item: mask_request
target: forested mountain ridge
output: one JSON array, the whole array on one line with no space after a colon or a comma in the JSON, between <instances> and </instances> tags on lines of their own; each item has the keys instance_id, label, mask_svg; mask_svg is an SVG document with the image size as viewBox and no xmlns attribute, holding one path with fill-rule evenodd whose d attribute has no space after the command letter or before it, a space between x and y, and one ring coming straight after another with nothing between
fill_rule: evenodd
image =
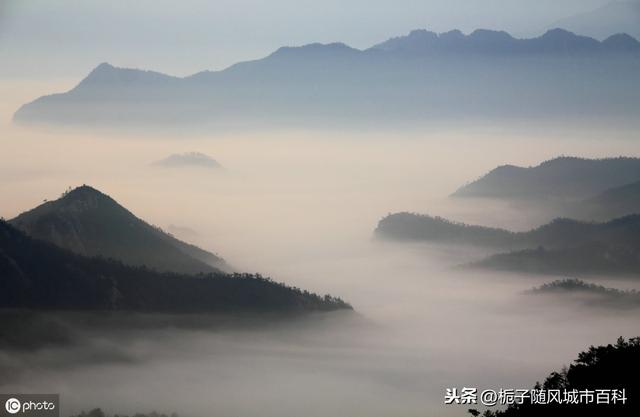
<instances>
[{"instance_id":1,"label":"forested mountain ridge","mask_svg":"<svg viewBox=\"0 0 640 417\"><path fill-rule=\"evenodd\" d=\"M568 275L611 275L634 276L640 275L640 250L635 247L631 247L620 244L609 244L601 242L590 242L568 247L550 248L540 247L533 249L516 250L509 252L492 255L480 261L471 263L470 266L495 270L523 272L527 273L555 275L559 274Z\"/></svg>"},{"instance_id":2,"label":"forested mountain ridge","mask_svg":"<svg viewBox=\"0 0 640 417\"><path fill-rule=\"evenodd\" d=\"M576 301L585 304L589 307L604 307L610 309L627 309L640 307L640 293L635 290L622 290L585 282L576 278L568 279L556 280L528 290L525 294L543 296L557 296L561 302L565 302Z\"/></svg>"},{"instance_id":3,"label":"forested mountain ridge","mask_svg":"<svg viewBox=\"0 0 640 417\"><path fill-rule=\"evenodd\" d=\"M33 239L4 221L0 221L0 307L54 310L115 310L153 312L189 313L212 312L290 312L323 311L352 308L346 302L328 295L324 297L271 281L258 275L214 273L191 275L171 273L159 273L144 267L131 267L114 260L83 257L44 241Z\"/></svg>"},{"instance_id":4,"label":"forested mountain ridge","mask_svg":"<svg viewBox=\"0 0 640 417\"><path fill-rule=\"evenodd\" d=\"M477 245L484 245L492 247L508 247L514 245L516 241L516 234L507 230L467 224L451 221L444 218L405 212L389 214L380 220L374 233L377 238L403 241L423 241Z\"/></svg>"},{"instance_id":5,"label":"forested mountain ridge","mask_svg":"<svg viewBox=\"0 0 640 417\"><path fill-rule=\"evenodd\" d=\"M476 246L509 252L495 254L483 260L472 263L468 266L504 270L549 274L609 274L636 275L640 274L640 215L631 215L601 223L579 221L570 219L559 218L549 223L525 232L513 232L503 229L485 227L452 222L442 218L409 213L397 213L384 217L379 223L374 235L381 239L410 242L426 242Z\"/></svg>"},{"instance_id":6,"label":"forested mountain ridge","mask_svg":"<svg viewBox=\"0 0 640 417\"><path fill-rule=\"evenodd\" d=\"M404 212L389 215L380 220L374 233L378 238L395 240L420 241L477 245L500 248L555 247L568 247L583 243L599 242L629 246L640 249L640 215L631 215L601 223L580 221L566 218L558 218L537 228L522 232L513 232L509 230L454 222L440 217Z\"/></svg>"},{"instance_id":7,"label":"forested mountain ridge","mask_svg":"<svg viewBox=\"0 0 640 417\"><path fill-rule=\"evenodd\" d=\"M640 371L640 337L626 339L620 337L615 344L592 346L580 353L573 363L559 371L551 372L543 383L537 382L531 389L538 390L559 390L563 399L563 391L581 391L588 390L594 393L594 401L587 405L585 401L579 401L575 404L568 402L558 403L545 400L535 404L528 400L523 404L510 405L504 410L481 412L470 408L469 413L474 416L491 417L537 417L541 416L558 417L572 416L591 417L609 416L620 417L636 417L640 412L640 400L634 395L640 388L637 376ZM595 390L607 390L608 395L614 389L621 394L624 389L624 396L619 396L616 401L596 403Z\"/></svg>"}]
</instances>

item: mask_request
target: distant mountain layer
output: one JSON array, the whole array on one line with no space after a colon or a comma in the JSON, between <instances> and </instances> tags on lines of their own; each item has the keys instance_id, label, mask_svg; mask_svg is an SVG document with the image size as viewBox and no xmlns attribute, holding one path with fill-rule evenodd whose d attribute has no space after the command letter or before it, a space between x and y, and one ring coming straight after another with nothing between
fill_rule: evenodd
<instances>
[{"instance_id":1,"label":"distant mountain layer","mask_svg":"<svg viewBox=\"0 0 640 417\"><path fill-rule=\"evenodd\" d=\"M375 231L376 236L383 239L443 243L464 244L507 249L547 247L552 248L563 248L591 242L601 242L635 247L640 250L640 215L632 215L603 223L593 223L561 218L526 232L513 232L503 229L457 223L438 217L409 213L395 213L387 216L380 221Z\"/></svg>"},{"instance_id":2,"label":"distant mountain layer","mask_svg":"<svg viewBox=\"0 0 640 417\"><path fill-rule=\"evenodd\" d=\"M388 215L379 221L375 234L377 238L402 241L424 241L437 243L464 244L494 247L509 247L516 244L517 237L515 233L502 229L458 223L439 217L403 212Z\"/></svg>"},{"instance_id":3,"label":"distant mountain layer","mask_svg":"<svg viewBox=\"0 0 640 417\"><path fill-rule=\"evenodd\" d=\"M547 161L537 166L527 168L510 165L501 166L494 169L479 179L460 188L451 195L457 197L473 197L511 199L573 199L580 200L590 198L609 189L640 181L640 159L624 157L592 160L572 157L562 157Z\"/></svg>"},{"instance_id":4,"label":"distant mountain layer","mask_svg":"<svg viewBox=\"0 0 640 417\"><path fill-rule=\"evenodd\" d=\"M194 127L219 127L273 124L331 124L408 122L423 123L437 119L458 120L462 117L499 118L572 118L614 117L618 120L635 120L640 99L640 42L626 34L615 35L602 42L561 30L551 30L535 39L516 39L504 32L478 30L468 35L455 31L439 34L418 29L405 36L391 39L365 50L358 50L343 44L312 44L300 47L283 47L263 59L236 64L222 71L205 71L180 79L155 72L113 67L106 63L100 65L69 92L41 97L21 107L13 117L16 122L114 127L175 125Z\"/></svg>"},{"instance_id":5,"label":"distant mountain layer","mask_svg":"<svg viewBox=\"0 0 640 417\"><path fill-rule=\"evenodd\" d=\"M159 270L186 273L213 272L229 269L220 257L195 246L181 241L138 218L110 197L88 186L82 186L66 193L58 200L47 202L10 220L11 224L20 229L32 237L50 242L58 246L86 256L98 256L117 259L129 265L145 266Z\"/></svg>"},{"instance_id":6,"label":"distant mountain layer","mask_svg":"<svg viewBox=\"0 0 640 417\"><path fill-rule=\"evenodd\" d=\"M640 213L640 181L617 187L608 189L597 195L580 202L573 210L582 213L584 218L601 219L607 219L624 216L635 213Z\"/></svg>"},{"instance_id":7,"label":"distant mountain layer","mask_svg":"<svg viewBox=\"0 0 640 417\"><path fill-rule=\"evenodd\" d=\"M618 33L626 33L637 38L640 38L640 1L635 0L633 1L613 1L595 10L568 17L557 21L551 26L554 28L561 28L596 38L603 39Z\"/></svg>"},{"instance_id":8,"label":"distant mountain layer","mask_svg":"<svg viewBox=\"0 0 640 417\"><path fill-rule=\"evenodd\" d=\"M398 213L387 216L380 221L375 233L378 238L392 240L414 242L420 241L427 242L477 246L512 251L507 253L499 253L471 265L476 267L546 274L571 273L599 274L603 273L640 275L640 215L632 215L602 223L592 223L566 219L557 219L550 223L526 232L513 232L506 230L451 222L445 219L409 213Z\"/></svg>"},{"instance_id":9,"label":"distant mountain layer","mask_svg":"<svg viewBox=\"0 0 640 417\"><path fill-rule=\"evenodd\" d=\"M284 312L321 311L352 308L347 304L336 298L328 296L322 297L278 284L259 276L249 275L229 275L218 272L199 276L160 273L141 267L133 268L112 260L82 257L60 248L50 243L31 238L5 221L0 221L0 308L58 309L63 310L123 310L153 312L263 312L267 311Z\"/></svg>"},{"instance_id":10,"label":"distant mountain layer","mask_svg":"<svg viewBox=\"0 0 640 417\"><path fill-rule=\"evenodd\" d=\"M190 167L196 167L214 169L221 168L221 165L216 160L205 154L198 152L188 152L190 153L178 154L173 154L153 164L159 167L171 168Z\"/></svg>"},{"instance_id":11,"label":"distant mountain layer","mask_svg":"<svg viewBox=\"0 0 640 417\"><path fill-rule=\"evenodd\" d=\"M511 271L537 274L566 275L578 274L585 275L621 275L636 276L640 274L640 248L623 245L595 242L579 244L571 247L548 249L541 247L534 249L528 249L493 255L483 260L470 264L474 267L486 268L494 270Z\"/></svg>"},{"instance_id":12,"label":"distant mountain layer","mask_svg":"<svg viewBox=\"0 0 640 417\"><path fill-rule=\"evenodd\" d=\"M479 29L466 36L461 31L457 30L439 34L425 30L414 30L407 35L393 38L372 47L371 50L384 51L413 55L417 53L442 54L458 53L467 54L510 55L554 54L567 55L582 53L602 53L638 51L640 45L634 37L618 32L613 33L602 42L587 36L581 36L565 30L553 28L540 37L528 39L515 39L508 32Z\"/></svg>"},{"instance_id":13,"label":"distant mountain layer","mask_svg":"<svg viewBox=\"0 0 640 417\"><path fill-rule=\"evenodd\" d=\"M550 295L562 297L564 301L569 301L573 299L591 306L603 307L620 309L640 307L640 293L634 290L621 290L594 284L590 284L578 279L564 279L557 280L529 290L527 294L538 295Z\"/></svg>"}]
</instances>

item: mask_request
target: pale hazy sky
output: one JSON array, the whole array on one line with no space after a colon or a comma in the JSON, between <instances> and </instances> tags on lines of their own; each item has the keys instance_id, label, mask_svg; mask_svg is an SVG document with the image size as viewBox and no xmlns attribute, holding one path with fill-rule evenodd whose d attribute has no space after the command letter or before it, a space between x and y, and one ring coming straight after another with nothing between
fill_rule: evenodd
<instances>
[{"instance_id":1,"label":"pale hazy sky","mask_svg":"<svg viewBox=\"0 0 640 417\"><path fill-rule=\"evenodd\" d=\"M154 0L125 1L121 0L98 1L76 0L0 0L0 78L22 77L31 78L77 78L83 76L100 62L107 61L116 65L157 70L177 75L185 75L205 69L220 69L241 60L259 58L284 45L339 41L362 48L417 28L426 28L440 32L456 28L468 32L478 28L504 29L518 36L539 35L557 19L599 7L610 0L321 0L198 0L184 1Z\"/></svg>"}]
</instances>

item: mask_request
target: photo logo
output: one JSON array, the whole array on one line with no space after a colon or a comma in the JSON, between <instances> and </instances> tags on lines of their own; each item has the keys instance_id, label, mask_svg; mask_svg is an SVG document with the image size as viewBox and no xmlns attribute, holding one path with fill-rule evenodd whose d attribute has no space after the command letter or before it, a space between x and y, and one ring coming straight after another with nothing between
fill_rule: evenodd
<instances>
[{"instance_id":1,"label":"photo logo","mask_svg":"<svg viewBox=\"0 0 640 417\"><path fill-rule=\"evenodd\" d=\"M0 394L0 404L4 403L4 410L0 409L0 417L60 417L59 412L59 403L60 399L58 394L26 394L12 393L10 394Z\"/></svg>"},{"instance_id":2,"label":"photo logo","mask_svg":"<svg viewBox=\"0 0 640 417\"><path fill-rule=\"evenodd\" d=\"M13 414L15 414L19 412L21 408L21 403L18 399L14 398L10 398L6 400L5 405L5 409L8 413Z\"/></svg>"}]
</instances>

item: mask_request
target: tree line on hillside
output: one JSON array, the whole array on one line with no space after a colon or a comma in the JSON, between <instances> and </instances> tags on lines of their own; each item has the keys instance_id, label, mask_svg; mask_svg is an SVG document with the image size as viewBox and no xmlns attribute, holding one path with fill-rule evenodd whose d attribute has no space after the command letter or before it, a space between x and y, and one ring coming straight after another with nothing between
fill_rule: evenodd
<instances>
[{"instance_id":1,"label":"tree line on hillside","mask_svg":"<svg viewBox=\"0 0 640 417\"><path fill-rule=\"evenodd\" d=\"M224 312L279 311L283 312L322 311L341 309L352 309L350 305L338 298L328 295L322 296L274 282L270 279L254 274L228 274L220 272L192 275L173 273L161 273L143 266L128 266L117 260L97 257L89 258L72 253L49 243L31 238L4 221L0 221L0 308L56 309L67 310L123 310L157 312Z\"/></svg>"}]
</instances>

